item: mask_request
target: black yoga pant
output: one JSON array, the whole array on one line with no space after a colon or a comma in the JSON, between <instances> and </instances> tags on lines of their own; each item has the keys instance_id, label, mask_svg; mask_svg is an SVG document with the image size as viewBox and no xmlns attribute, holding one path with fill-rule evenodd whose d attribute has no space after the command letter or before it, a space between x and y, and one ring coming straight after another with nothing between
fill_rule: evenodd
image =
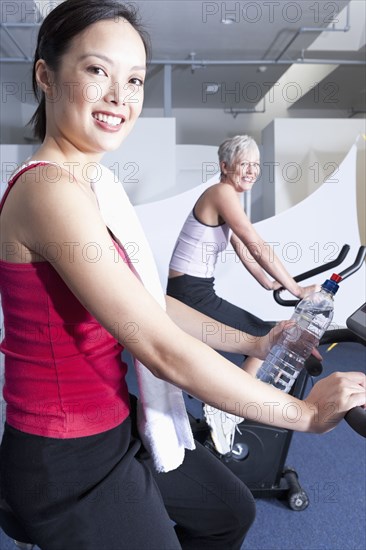
<instances>
[{"instance_id":1,"label":"black yoga pant","mask_svg":"<svg viewBox=\"0 0 366 550\"><path fill-rule=\"evenodd\" d=\"M246 486L224 465L198 442L196 451L187 451L183 465L176 470L166 474L153 474L146 451L142 449L140 441L131 434L131 420L128 419L119 426L107 432L93 436L64 440L45 438L23 433L6 425L0 451L0 481L2 493L23 525L31 540L43 550L160 550L195 549L239 550L255 515L254 499Z\"/></svg>"},{"instance_id":2,"label":"black yoga pant","mask_svg":"<svg viewBox=\"0 0 366 550\"><path fill-rule=\"evenodd\" d=\"M164 474L154 474L170 517L177 523L175 529L183 549L206 550L239 550L247 532L255 518L255 503L252 495L246 485L229 470L220 460L196 441L196 451L187 451L183 465L174 471Z\"/></svg>"},{"instance_id":3,"label":"black yoga pant","mask_svg":"<svg viewBox=\"0 0 366 550\"><path fill-rule=\"evenodd\" d=\"M187 275L183 275L168 279L167 294L175 298L189 306L209 316L215 320L242 331L255 336L262 336L268 333L276 323L268 322L262 320L251 313L236 306L216 295L214 288L214 278L203 278Z\"/></svg>"}]
</instances>

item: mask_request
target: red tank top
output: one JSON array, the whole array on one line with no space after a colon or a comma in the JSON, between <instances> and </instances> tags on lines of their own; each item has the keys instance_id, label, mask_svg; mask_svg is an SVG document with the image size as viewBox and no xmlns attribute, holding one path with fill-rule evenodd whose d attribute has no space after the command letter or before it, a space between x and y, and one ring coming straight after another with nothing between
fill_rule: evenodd
<instances>
[{"instance_id":1,"label":"red tank top","mask_svg":"<svg viewBox=\"0 0 366 550\"><path fill-rule=\"evenodd\" d=\"M0 347L5 356L5 374L4 397L7 404L6 421L16 429L33 434L57 438L72 438L97 434L119 425L129 415L129 399L125 378L127 367L121 360L122 345L92 317L71 292L50 263L45 261L19 264L0 260L0 287L4 318L5 336ZM0 213L11 187L23 172L41 163L33 163L24 167L13 176L0 204ZM131 266L125 251L115 243L122 258Z\"/></svg>"}]
</instances>

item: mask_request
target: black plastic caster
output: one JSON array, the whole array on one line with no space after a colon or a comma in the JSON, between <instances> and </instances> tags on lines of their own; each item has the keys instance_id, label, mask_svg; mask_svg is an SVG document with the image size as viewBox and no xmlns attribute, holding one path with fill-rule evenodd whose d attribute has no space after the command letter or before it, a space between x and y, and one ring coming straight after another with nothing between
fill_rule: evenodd
<instances>
[{"instance_id":1,"label":"black plastic caster","mask_svg":"<svg viewBox=\"0 0 366 550\"><path fill-rule=\"evenodd\" d=\"M309 499L305 491L301 487L298 481L298 477L297 473L294 469L290 468L286 468L283 473L283 477L284 477L289 487L288 492L287 500L290 508L295 511L303 511L308 507L309 503Z\"/></svg>"}]
</instances>

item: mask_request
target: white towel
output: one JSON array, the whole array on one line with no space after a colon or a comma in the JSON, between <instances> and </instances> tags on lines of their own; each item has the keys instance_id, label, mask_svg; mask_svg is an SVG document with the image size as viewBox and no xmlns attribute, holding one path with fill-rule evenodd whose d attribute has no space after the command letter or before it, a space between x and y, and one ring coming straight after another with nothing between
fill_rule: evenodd
<instances>
[{"instance_id":1,"label":"white towel","mask_svg":"<svg viewBox=\"0 0 366 550\"><path fill-rule=\"evenodd\" d=\"M160 472L167 472L176 468L183 462L185 449L193 450L195 446L181 390L174 386L155 377L142 363L135 359L135 365L139 389L138 430L143 443L152 456L156 470ZM110 229L121 245L128 249L128 243L134 243L137 251L133 258L135 268L145 287L161 306L165 310L165 299L155 262L149 245L134 209L121 183L117 181L114 174L107 168L101 165L97 165L92 185L98 201L101 214L106 225Z\"/></svg>"}]
</instances>

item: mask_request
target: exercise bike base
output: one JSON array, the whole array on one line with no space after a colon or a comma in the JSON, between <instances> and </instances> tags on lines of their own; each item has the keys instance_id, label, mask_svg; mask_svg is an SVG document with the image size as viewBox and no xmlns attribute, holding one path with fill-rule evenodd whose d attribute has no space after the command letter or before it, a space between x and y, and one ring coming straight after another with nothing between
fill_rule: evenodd
<instances>
[{"instance_id":1,"label":"exercise bike base","mask_svg":"<svg viewBox=\"0 0 366 550\"><path fill-rule=\"evenodd\" d=\"M299 484L297 472L292 468L282 464L286 457L291 437L291 433L286 430L275 429L252 422L246 421L239 425L240 433L236 433L232 453L225 455L221 455L215 450L210 435L210 429L204 421L190 419L195 439L207 448L247 486L255 498L276 498L287 502L290 509L296 511L305 510L309 504L309 497Z\"/></svg>"},{"instance_id":2,"label":"exercise bike base","mask_svg":"<svg viewBox=\"0 0 366 550\"><path fill-rule=\"evenodd\" d=\"M291 430L269 426L250 420L244 420L238 427L235 437L232 452L228 455L219 455L213 447L209 428L204 420L197 420L190 414L192 429L195 439L211 450L215 456L225 464L250 490L255 498L275 498L286 500L291 510L298 511L304 510L309 504L309 498L298 482L298 476L295 470L285 465L286 460L293 433ZM301 399L303 395L308 377L307 369L303 369L296 381L291 393Z\"/></svg>"}]
</instances>

